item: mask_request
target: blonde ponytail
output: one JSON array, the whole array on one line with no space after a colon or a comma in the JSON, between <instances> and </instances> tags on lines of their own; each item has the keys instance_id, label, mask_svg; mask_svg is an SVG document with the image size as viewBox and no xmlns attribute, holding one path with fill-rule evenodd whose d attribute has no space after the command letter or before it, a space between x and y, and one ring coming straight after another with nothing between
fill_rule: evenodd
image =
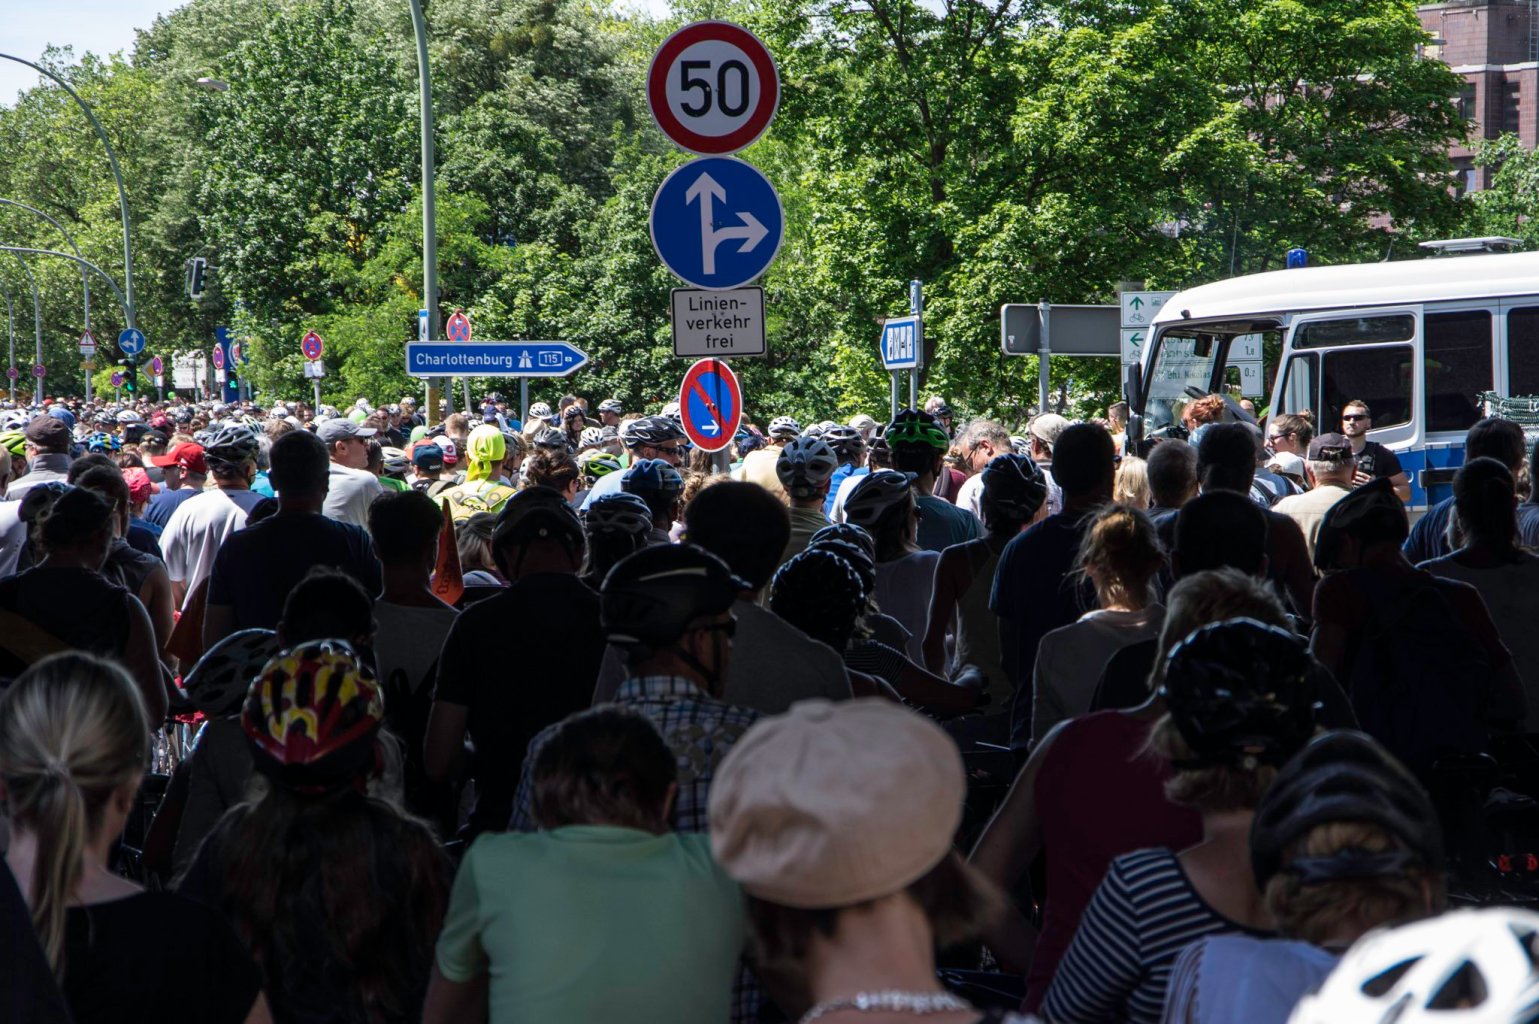
<instances>
[{"instance_id":1,"label":"blonde ponytail","mask_svg":"<svg viewBox=\"0 0 1539 1024\"><path fill-rule=\"evenodd\" d=\"M28 890L33 921L52 969L62 976L67 908L82 876L84 847L101 826L106 803L116 788L143 775L149 757L149 722L138 690L126 673L113 662L71 651L39 661L0 696L0 773L13 822L36 836L36 859Z\"/></svg>"}]
</instances>

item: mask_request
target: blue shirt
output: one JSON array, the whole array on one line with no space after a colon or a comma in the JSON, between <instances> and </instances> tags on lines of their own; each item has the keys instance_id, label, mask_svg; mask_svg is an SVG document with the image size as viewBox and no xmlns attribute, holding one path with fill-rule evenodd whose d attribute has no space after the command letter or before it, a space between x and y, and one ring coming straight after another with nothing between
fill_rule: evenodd
<instances>
[{"instance_id":1,"label":"blue shirt","mask_svg":"<svg viewBox=\"0 0 1539 1024\"><path fill-rule=\"evenodd\" d=\"M839 465L831 476L829 490L822 510L826 516L832 519L835 501L843 481L852 476L861 476L870 473L868 467L857 467L848 463Z\"/></svg>"},{"instance_id":2,"label":"blue shirt","mask_svg":"<svg viewBox=\"0 0 1539 1024\"><path fill-rule=\"evenodd\" d=\"M934 495L919 494L915 497L922 516L917 529L917 543L921 549L939 552L950 546L977 539L981 536L981 525L978 519L968 511Z\"/></svg>"},{"instance_id":3,"label":"blue shirt","mask_svg":"<svg viewBox=\"0 0 1539 1024\"><path fill-rule=\"evenodd\" d=\"M1403 552L1412 564L1418 564L1453 553L1447 538L1447 531L1454 509L1454 499L1450 497L1429 508L1425 515L1412 526L1408 538L1403 545Z\"/></svg>"},{"instance_id":4,"label":"blue shirt","mask_svg":"<svg viewBox=\"0 0 1539 1024\"><path fill-rule=\"evenodd\" d=\"M163 490L153 496L145 509L144 520L163 529L168 524L172 514L181 503L201 493L198 489L179 488L175 490Z\"/></svg>"}]
</instances>

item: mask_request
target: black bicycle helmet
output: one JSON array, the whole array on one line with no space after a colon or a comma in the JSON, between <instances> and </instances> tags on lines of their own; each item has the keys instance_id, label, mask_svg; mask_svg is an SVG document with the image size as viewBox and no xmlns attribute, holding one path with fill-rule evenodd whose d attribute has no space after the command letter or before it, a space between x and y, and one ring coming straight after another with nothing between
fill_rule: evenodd
<instances>
[{"instance_id":1,"label":"black bicycle helmet","mask_svg":"<svg viewBox=\"0 0 1539 1024\"><path fill-rule=\"evenodd\" d=\"M826 430L820 438L832 449L841 462L853 463L866 448L865 439L859 431L849 426L835 425Z\"/></svg>"},{"instance_id":2,"label":"black bicycle helmet","mask_svg":"<svg viewBox=\"0 0 1539 1024\"><path fill-rule=\"evenodd\" d=\"M770 609L784 620L816 639L839 648L845 644L867 605L867 589L860 575L850 563L833 550L826 548L809 548L790 559L777 570L771 584Z\"/></svg>"},{"instance_id":3,"label":"black bicycle helmet","mask_svg":"<svg viewBox=\"0 0 1539 1024\"><path fill-rule=\"evenodd\" d=\"M853 523L834 523L817 531L809 538L809 547L828 540L838 540L848 542L857 546L865 552L867 557L874 561L876 554L875 540L867 530Z\"/></svg>"},{"instance_id":4,"label":"black bicycle helmet","mask_svg":"<svg viewBox=\"0 0 1539 1024\"><path fill-rule=\"evenodd\" d=\"M1325 572L1336 568L1341 542L1344 537L1355 537L1364 540L1396 539L1402 541L1409 535L1408 514L1388 478L1378 478L1354 490L1331 506L1322 519L1317 536L1314 557L1315 566Z\"/></svg>"},{"instance_id":5,"label":"black bicycle helmet","mask_svg":"<svg viewBox=\"0 0 1539 1024\"><path fill-rule=\"evenodd\" d=\"M617 492L595 497L583 514L583 522L590 534L611 533L621 533L638 536L648 533L652 527L652 515L648 504L634 493Z\"/></svg>"},{"instance_id":6,"label":"black bicycle helmet","mask_svg":"<svg viewBox=\"0 0 1539 1024\"><path fill-rule=\"evenodd\" d=\"M653 545L627 556L611 568L601 587L601 625L608 642L627 647L665 648L677 642L696 619L725 612L750 585L734 576L724 561L701 548L687 543L675 545Z\"/></svg>"},{"instance_id":7,"label":"black bicycle helmet","mask_svg":"<svg viewBox=\"0 0 1539 1024\"><path fill-rule=\"evenodd\" d=\"M531 486L518 492L508 499L498 514L490 542L495 550L507 545L524 546L536 540L551 538L560 540L573 550L582 551L585 541L582 526L575 512L558 490L544 486Z\"/></svg>"},{"instance_id":8,"label":"black bicycle helmet","mask_svg":"<svg viewBox=\"0 0 1539 1024\"><path fill-rule=\"evenodd\" d=\"M678 425L668 418L660 416L649 416L623 424L620 430L620 439L627 448L634 449L643 446L656 447L685 438L683 432Z\"/></svg>"},{"instance_id":9,"label":"black bicycle helmet","mask_svg":"<svg viewBox=\"0 0 1539 1024\"><path fill-rule=\"evenodd\" d=\"M1444 853L1440 822L1427 794L1411 773L1374 739L1360 732L1341 730L1318 736L1281 769L1256 810L1251 833L1251 858L1258 889L1264 890L1272 878L1285 869L1307 885L1342 879L1398 875L1415 863L1432 872L1442 871ZM1320 824L1362 822L1378 825L1401 841L1405 849L1380 852L1344 849L1331 857L1295 859L1284 869L1281 862L1289 849Z\"/></svg>"},{"instance_id":10,"label":"black bicycle helmet","mask_svg":"<svg viewBox=\"0 0 1539 1024\"><path fill-rule=\"evenodd\" d=\"M1204 626L1185 638L1170 652L1160 693L1177 728L1193 755L1175 767L1189 769L1222 764L1251 769L1261 764L1282 765L1300 749L1313 733L1317 703L1311 674L1312 660L1300 640L1288 631L1247 618L1237 618Z\"/></svg>"},{"instance_id":11,"label":"black bicycle helmet","mask_svg":"<svg viewBox=\"0 0 1539 1024\"><path fill-rule=\"evenodd\" d=\"M1033 518L1046 500L1048 491L1045 475L1032 459L1011 453L999 455L990 460L983 471L983 502L1015 520L1026 522Z\"/></svg>"},{"instance_id":12,"label":"black bicycle helmet","mask_svg":"<svg viewBox=\"0 0 1539 1024\"><path fill-rule=\"evenodd\" d=\"M556 452L570 453L572 449L567 434L562 430L552 427L546 427L533 434L532 443L534 447Z\"/></svg>"},{"instance_id":13,"label":"black bicycle helmet","mask_svg":"<svg viewBox=\"0 0 1539 1024\"><path fill-rule=\"evenodd\" d=\"M895 471L878 471L868 475L852 490L845 503L845 516L848 521L869 530L877 529L896 510L912 500L910 494L913 475Z\"/></svg>"},{"instance_id":14,"label":"black bicycle helmet","mask_svg":"<svg viewBox=\"0 0 1539 1024\"><path fill-rule=\"evenodd\" d=\"M678 470L661 459L641 459L634 463L621 477L621 487L624 492L639 495L646 501L654 497L673 498L681 494L683 489L683 479Z\"/></svg>"}]
</instances>

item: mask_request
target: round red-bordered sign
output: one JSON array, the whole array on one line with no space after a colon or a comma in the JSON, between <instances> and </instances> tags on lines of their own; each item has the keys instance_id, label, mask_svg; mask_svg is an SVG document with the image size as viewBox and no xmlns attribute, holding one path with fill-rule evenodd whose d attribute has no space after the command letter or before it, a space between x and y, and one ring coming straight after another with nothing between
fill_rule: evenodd
<instances>
[{"instance_id":1,"label":"round red-bordered sign","mask_svg":"<svg viewBox=\"0 0 1539 1024\"><path fill-rule=\"evenodd\" d=\"M701 21L683 27L666 39L652 60L648 75L647 92L649 107L656 125L677 145L690 152L706 155L726 155L747 147L766 130L776 114L780 92L778 70L767 48L751 31L725 21Z\"/></svg>"},{"instance_id":2,"label":"round red-bordered sign","mask_svg":"<svg viewBox=\"0 0 1539 1024\"><path fill-rule=\"evenodd\" d=\"M40 363L33 366L32 372L34 377L40 380L46 376L46 367Z\"/></svg>"},{"instance_id":3,"label":"round red-bordered sign","mask_svg":"<svg viewBox=\"0 0 1539 1024\"><path fill-rule=\"evenodd\" d=\"M306 359L313 361L321 359L324 351L323 339L316 331L309 331L303 336L301 344L302 352Z\"/></svg>"},{"instance_id":4,"label":"round red-bordered sign","mask_svg":"<svg viewBox=\"0 0 1539 1024\"><path fill-rule=\"evenodd\" d=\"M151 369L154 376L159 376L163 375L163 371L164 365L161 357L155 355L150 362Z\"/></svg>"},{"instance_id":5,"label":"round red-bordered sign","mask_svg":"<svg viewBox=\"0 0 1539 1024\"><path fill-rule=\"evenodd\" d=\"M223 369L225 366L225 356L222 345L216 344L212 351L211 359L213 366L217 369Z\"/></svg>"},{"instance_id":6,"label":"round red-bordered sign","mask_svg":"<svg viewBox=\"0 0 1539 1024\"><path fill-rule=\"evenodd\" d=\"M722 450L731 444L741 421L743 406L740 383L728 365L720 360L708 358L696 361L685 374L679 394L680 415L682 426L691 443L708 453Z\"/></svg>"}]
</instances>

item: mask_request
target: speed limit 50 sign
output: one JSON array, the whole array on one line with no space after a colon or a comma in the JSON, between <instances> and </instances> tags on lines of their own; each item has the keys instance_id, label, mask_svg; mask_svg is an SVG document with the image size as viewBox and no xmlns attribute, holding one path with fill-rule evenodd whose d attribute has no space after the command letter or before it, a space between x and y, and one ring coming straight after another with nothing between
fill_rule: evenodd
<instances>
[{"instance_id":1,"label":"speed limit 50 sign","mask_svg":"<svg viewBox=\"0 0 1539 1024\"><path fill-rule=\"evenodd\" d=\"M729 22L705 21L688 25L668 37L656 54L649 70L647 91L650 110L659 128L680 148L702 155L726 155L747 147L765 131L776 113L780 89L777 69L765 45L750 31Z\"/></svg>"}]
</instances>

